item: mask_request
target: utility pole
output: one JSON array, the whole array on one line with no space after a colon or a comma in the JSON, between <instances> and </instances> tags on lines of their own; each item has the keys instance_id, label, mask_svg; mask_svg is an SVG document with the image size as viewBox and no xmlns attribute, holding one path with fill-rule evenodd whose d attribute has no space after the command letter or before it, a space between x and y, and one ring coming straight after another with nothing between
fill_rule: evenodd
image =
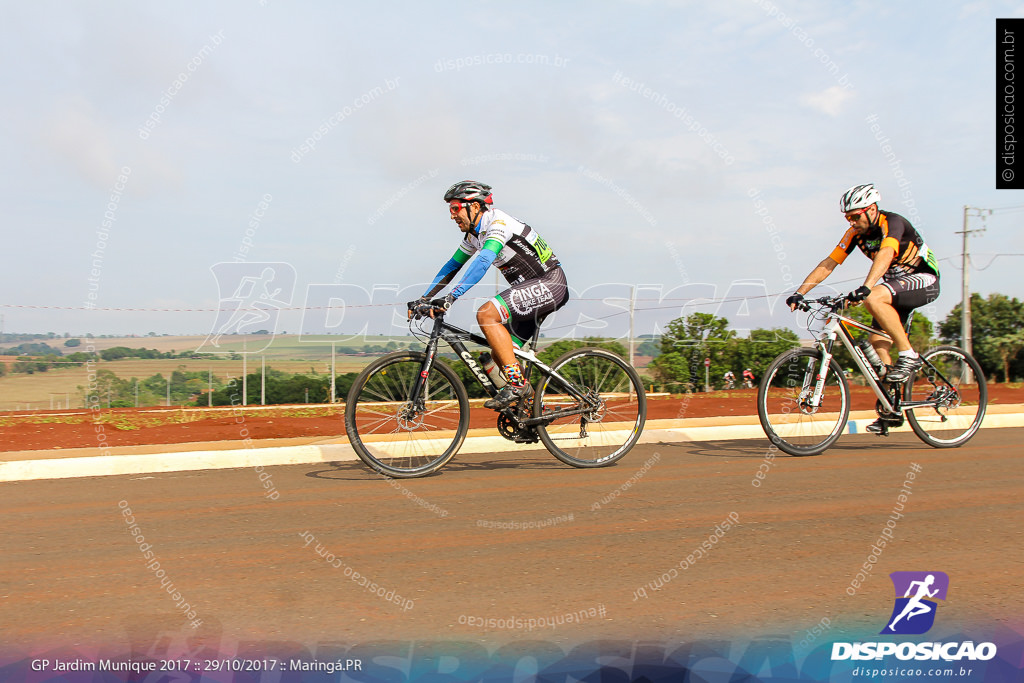
<instances>
[{"instance_id":1,"label":"utility pole","mask_svg":"<svg viewBox=\"0 0 1024 683\"><path fill-rule=\"evenodd\" d=\"M243 349L242 358L243 362L242 381L242 405L247 407L247 344L246 346L247 337L243 335Z\"/></svg>"},{"instance_id":2,"label":"utility pole","mask_svg":"<svg viewBox=\"0 0 1024 683\"><path fill-rule=\"evenodd\" d=\"M634 325L634 321L636 298L636 285L631 285L631 292L629 312L629 363L632 367L634 364Z\"/></svg>"},{"instance_id":3,"label":"utility pole","mask_svg":"<svg viewBox=\"0 0 1024 683\"><path fill-rule=\"evenodd\" d=\"M636 285L631 285L631 292L629 314L629 366L634 367L634 321L636 297ZM630 384L629 393L629 400L633 401L633 395L632 384Z\"/></svg>"},{"instance_id":4,"label":"utility pole","mask_svg":"<svg viewBox=\"0 0 1024 683\"><path fill-rule=\"evenodd\" d=\"M970 292L969 287L969 266L970 260L968 244L968 235L973 232L982 233L987 229L983 227L973 230L968 229L968 219L970 215L984 219L986 215L991 215L992 210L971 207L964 205L963 230L957 233L963 235L962 258L962 288L961 333L961 345L964 351L971 354L973 342L971 328Z\"/></svg>"}]
</instances>

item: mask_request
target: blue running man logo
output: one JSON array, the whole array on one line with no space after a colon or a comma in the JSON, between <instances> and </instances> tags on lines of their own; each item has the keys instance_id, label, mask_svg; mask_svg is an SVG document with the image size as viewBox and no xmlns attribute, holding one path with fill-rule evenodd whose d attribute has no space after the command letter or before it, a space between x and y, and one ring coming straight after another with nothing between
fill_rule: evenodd
<instances>
[{"instance_id":1,"label":"blue running man logo","mask_svg":"<svg viewBox=\"0 0 1024 683\"><path fill-rule=\"evenodd\" d=\"M917 635L927 633L933 626L938 603L935 599L945 601L950 583L948 575L941 571L913 572L894 572L890 574L895 590L895 602L892 614L887 625L879 634Z\"/></svg>"}]
</instances>

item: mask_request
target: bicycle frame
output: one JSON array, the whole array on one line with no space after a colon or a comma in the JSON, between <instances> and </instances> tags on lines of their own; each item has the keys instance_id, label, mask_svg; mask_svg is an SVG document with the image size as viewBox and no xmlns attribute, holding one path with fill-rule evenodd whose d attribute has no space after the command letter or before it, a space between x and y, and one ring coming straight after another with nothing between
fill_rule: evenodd
<instances>
[{"instance_id":1,"label":"bicycle frame","mask_svg":"<svg viewBox=\"0 0 1024 683\"><path fill-rule=\"evenodd\" d=\"M866 325L832 310L821 334L816 341L823 354L821 367L817 373L815 389L811 397L811 405L819 406L825 381L827 369L832 358L832 348L837 338L842 342L875 395L884 411L890 414L902 413L915 408L935 405L930 401L901 401L899 394L894 392L891 400L882 385L881 379L855 342L849 327L852 326L891 341L891 336L884 332ZM938 369L926 361L927 365L939 378L948 383L950 382Z\"/></svg>"},{"instance_id":2,"label":"bicycle frame","mask_svg":"<svg viewBox=\"0 0 1024 683\"><path fill-rule=\"evenodd\" d=\"M855 342L848 325L880 336L891 341L891 337L884 332L832 311L821 334L816 341L822 352L822 364L816 376L816 386L811 398L811 404L817 406L820 402L828 367L833 356L832 349L837 337L851 355L858 368L867 380L869 385L884 410L889 413L899 412L899 405L894 405L880 383L880 378Z\"/></svg>"},{"instance_id":3,"label":"bicycle frame","mask_svg":"<svg viewBox=\"0 0 1024 683\"><path fill-rule=\"evenodd\" d=\"M459 328L444 321L443 316L437 316L425 348L426 358L413 388L410 399L414 404L419 400L431 367L436 357L440 340L444 340L473 374L489 396L493 397L498 393L498 389L463 342L465 340L489 348L489 343L485 337ZM570 381L562 377L553 369L538 359L534 352L512 347L516 358L528 363L523 369L525 382L530 382L534 366L544 375L554 380L570 395L582 403L582 407L549 412L542 417L530 418L525 415L526 405L522 402L517 411L517 417L524 426L533 426L564 417L582 414L598 406ZM535 347L539 334L539 329L530 342L530 347Z\"/></svg>"}]
</instances>

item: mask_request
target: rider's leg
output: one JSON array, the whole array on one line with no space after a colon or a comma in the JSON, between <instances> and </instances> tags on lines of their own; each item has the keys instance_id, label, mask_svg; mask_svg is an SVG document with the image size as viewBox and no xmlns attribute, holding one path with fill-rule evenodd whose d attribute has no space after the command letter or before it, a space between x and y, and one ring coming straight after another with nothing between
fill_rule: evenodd
<instances>
[{"instance_id":1,"label":"rider's leg","mask_svg":"<svg viewBox=\"0 0 1024 683\"><path fill-rule=\"evenodd\" d=\"M510 333L504 324L502 312L497 308L499 304L493 299L482 306L477 313L477 320L490 346L495 359L512 388L524 386L525 382L520 365L514 354L513 344Z\"/></svg>"},{"instance_id":2,"label":"rider's leg","mask_svg":"<svg viewBox=\"0 0 1024 683\"><path fill-rule=\"evenodd\" d=\"M883 285L878 285L872 289L871 293L864 302L865 307L872 315L880 327L891 337L892 342L878 335L871 335L870 342L876 350L881 360L888 365L893 365L890 355L890 347L895 344L897 352L913 351L912 347L903 326L899 313L893 306L892 294L888 288Z\"/></svg>"},{"instance_id":3,"label":"rider's leg","mask_svg":"<svg viewBox=\"0 0 1024 683\"><path fill-rule=\"evenodd\" d=\"M477 312L477 320L490 346L496 362L502 366L516 362L511 335L503 323L502 316L492 299L482 306Z\"/></svg>"}]
</instances>

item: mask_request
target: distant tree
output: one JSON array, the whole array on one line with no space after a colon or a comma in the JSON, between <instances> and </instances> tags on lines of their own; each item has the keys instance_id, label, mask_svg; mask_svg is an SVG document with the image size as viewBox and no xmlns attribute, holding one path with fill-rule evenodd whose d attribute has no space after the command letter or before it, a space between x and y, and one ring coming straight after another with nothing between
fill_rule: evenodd
<instances>
[{"instance_id":1,"label":"distant tree","mask_svg":"<svg viewBox=\"0 0 1024 683\"><path fill-rule=\"evenodd\" d=\"M5 350L7 355L16 355L45 356L50 355L55 356L59 356L63 355L61 350L52 347L45 343L40 343L26 342Z\"/></svg>"},{"instance_id":2,"label":"distant tree","mask_svg":"<svg viewBox=\"0 0 1024 683\"><path fill-rule=\"evenodd\" d=\"M1024 347L1024 331L983 340L979 343L985 351L998 357L1005 382L1010 382L1010 364Z\"/></svg>"},{"instance_id":3,"label":"distant tree","mask_svg":"<svg viewBox=\"0 0 1024 683\"><path fill-rule=\"evenodd\" d=\"M997 373L1012 377L1024 376L1024 358L1019 358L1020 353L1012 350L1014 334L1024 331L1024 302L995 292L984 298L974 292L971 296L971 334L973 342L972 351L987 376L993 376ZM956 304L939 327L940 338L947 343L961 344L961 304Z\"/></svg>"},{"instance_id":4,"label":"distant tree","mask_svg":"<svg viewBox=\"0 0 1024 683\"><path fill-rule=\"evenodd\" d=\"M753 329L747 338L737 338L730 341L729 347L733 352L730 365L727 369L733 370L739 381L743 369L750 368L756 377L760 378L773 360L782 353L792 348L799 346L799 336L791 330L780 328L772 329ZM726 369L722 369L722 373L717 373L715 379L719 382ZM713 369L717 372L718 368L713 365Z\"/></svg>"},{"instance_id":5,"label":"distant tree","mask_svg":"<svg viewBox=\"0 0 1024 683\"><path fill-rule=\"evenodd\" d=\"M99 352L101 358L108 361L117 360L123 358L136 358L149 359L172 358L174 355L173 351L168 353L163 353L155 349L135 348L131 348L123 346L116 346Z\"/></svg>"},{"instance_id":6,"label":"distant tree","mask_svg":"<svg viewBox=\"0 0 1024 683\"><path fill-rule=\"evenodd\" d=\"M732 352L728 343L736 337L735 331L728 329L728 319L705 313L695 313L683 318L678 318L668 323L660 341L661 353L648 367L669 391L691 391L703 388L705 376L704 363L706 358L712 359L708 374L715 379L725 373Z\"/></svg>"},{"instance_id":7,"label":"distant tree","mask_svg":"<svg viewBox=\"0 0 1024 683\"><path fill-rule=\"evenodd\" d=\"M617 341L594 337L588 337L581 340L561 340L546 347L536 355L544 362L550 364L569 351L577 348L588 347L596 347L609 350L628 360L628 350L626 346Z\"/></svg>"},{"instance_id":8,"label":"distant tree","mask_svg":"<svg viewBox=\"0 0 1024 683\"><path fill-rule=\"evenodd\" d=\"M661 351L660 337L654 337L650 335L646 335L648 338L641 342L636 349L637 354L647 356L656 357L660 355Z\"/></svg>"},{"instance_id":9,"label":"distant tree","mask_svg":"<svg viewBox=\"0 0 1024 683\"><path fill-rule=\"evenodd\" d=\"M64 347L77 347L81 345L81 340L77 338L67 339L64 343Z\"/></svg>"}]
</instances>

